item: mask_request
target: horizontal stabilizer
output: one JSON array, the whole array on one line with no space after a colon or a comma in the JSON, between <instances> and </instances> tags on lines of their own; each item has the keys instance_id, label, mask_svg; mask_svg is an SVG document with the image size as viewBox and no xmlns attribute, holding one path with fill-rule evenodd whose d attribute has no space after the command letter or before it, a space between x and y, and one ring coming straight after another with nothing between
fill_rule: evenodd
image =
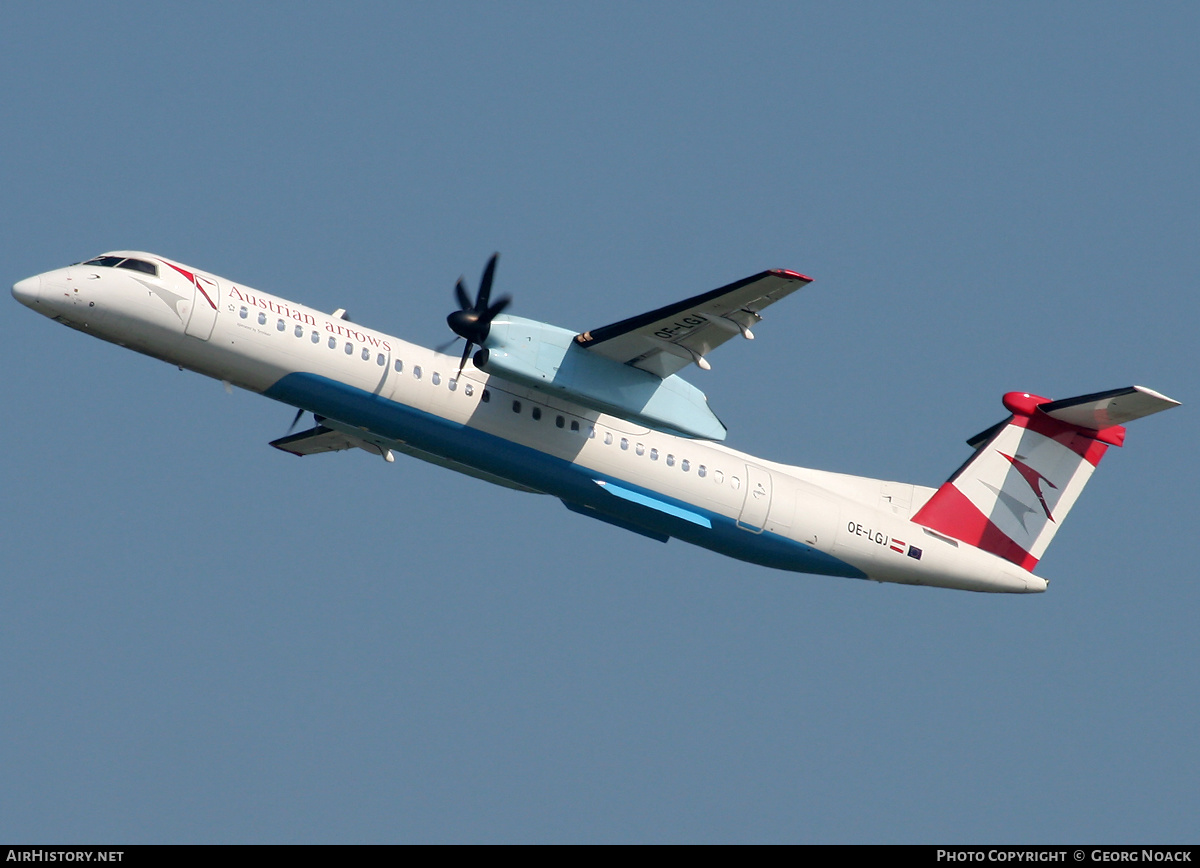
<instances>
[{"instance_id":1,"label":"horizontal stabilizer","mask_svg":"<svg viewBox=\"0 0 1200 868\"><path fill-rule=\"evenodd\" d=\"M976 449L990 440L1009 423L1010 419L1006 418L970 438L966 441L967 445L973 449Z\"/></svg>"},{"instance_id":2,"label":"horizontal stabilizer","mask_svg":"<svg viewBox=\"0 0 1200 868\"><path fill-rule=\"evenodd\" d=\"M1128 387L1040 404L1038 409L1053 418L1083 428L1098 430L1120 425L1177 406L1181 403L1152 390L1138 386Z\"/></svg>"}]
</instances>

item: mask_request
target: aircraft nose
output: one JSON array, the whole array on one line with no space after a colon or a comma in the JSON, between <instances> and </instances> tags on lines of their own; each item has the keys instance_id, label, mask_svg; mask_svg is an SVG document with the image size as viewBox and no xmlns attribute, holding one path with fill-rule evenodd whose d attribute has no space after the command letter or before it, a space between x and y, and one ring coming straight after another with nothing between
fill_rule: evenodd
<instances>
[{"instance_id":1,"label":"aircraft nose","mask_svg":"<svg viewBox=\"0 0 1200 868\"><path fill-rule=\"evenodd\" d=\"M38 300L40 294L41 282L40 275L23 279L12 286L12 295L19 301L27 306L33 306Z\"/></svg>"}]
</instances>

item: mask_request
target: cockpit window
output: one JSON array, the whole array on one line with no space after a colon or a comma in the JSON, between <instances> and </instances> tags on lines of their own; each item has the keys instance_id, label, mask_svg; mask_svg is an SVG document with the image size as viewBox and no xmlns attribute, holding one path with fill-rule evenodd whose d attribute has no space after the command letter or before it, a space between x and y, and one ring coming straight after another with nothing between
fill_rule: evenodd
<instances>
[{"instance_id":1,"label":"cockpit window","mask_svg":"<svg viewBox=\"0 0 1200 868\"><path fill-rule=\"evenodd\" d=\"M157 267L152 263L137 259L114 256L101 256L87 261L81 264L105 267L119 267L134 270L157 277Z\"/></svg>"},{"instance_id":2,"label":"cockpit window","mask_svg":"<svg viewBox=\"0 0 1200 868\"><path fill-rule=\"evenodd\" d=\"M157 276L157 267L151 263L136 259L130 258L120 263L117 267L122 268L130 269L145 273L153 276Z\"/></svg>"}]
</instances>

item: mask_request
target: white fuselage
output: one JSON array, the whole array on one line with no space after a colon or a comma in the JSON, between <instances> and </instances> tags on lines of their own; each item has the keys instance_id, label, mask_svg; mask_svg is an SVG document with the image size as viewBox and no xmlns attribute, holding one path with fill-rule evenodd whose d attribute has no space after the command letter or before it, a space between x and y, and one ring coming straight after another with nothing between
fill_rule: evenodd
<instances>
[{"instance_id":1,"label":"white fuselage","mask_svg":"<svg viewBox=\"0 0 1200 868\"><path fill-rule=\"evenodd\" d=\"M397 450L502 484L557 496L571 509L659 539L676 537L749 562L788 570L980 591L1033 592L1045 590L1044 580L1006 560L909 521L934 489L812 470L765 461L717 443L668 434L467 367L457 379L458 359L156 256L126 251L110 255L152 264L157 273L107 265L78 264L19 282L12 291L23 304L81 331L307 410L367 448L387 456Z\"/></svg>"}]
</instances>

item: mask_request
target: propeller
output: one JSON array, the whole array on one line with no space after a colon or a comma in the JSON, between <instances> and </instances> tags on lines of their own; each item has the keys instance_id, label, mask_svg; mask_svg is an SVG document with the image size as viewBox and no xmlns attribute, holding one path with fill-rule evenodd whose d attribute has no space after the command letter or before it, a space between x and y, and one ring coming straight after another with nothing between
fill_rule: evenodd
<instances>
[{"instance_id":1,"label":"propeller","mask_svg":"<svg viewBox=\"0 0 1200 868\"><path fill-rule=\"evenodd\" d=\"M287 428L287 435L290 435L297 426L305 412L307 412L303 407L297 410L290 426ZM318 425L322 424L326 417L313 413L313 420Z\"/></svg>"},{"instance_id":2,"label":"propeller","mask_svg":"<svg viewBox=\"0 0 1200 868\"><path fill-rule=\"evenodd\" d=\"M503 296L493 304L489 304L494 274L499 254L495 252L489 260L483 274L479 290L474 301L470 300L463 278L459 279L455 287L455 296L460 308L447 316L447 323L453 332L466 341L458 372L460 377L474 346L482 346L488 337L492 320L510 305L511 297Z\"/></svg>"}]
</instances>

